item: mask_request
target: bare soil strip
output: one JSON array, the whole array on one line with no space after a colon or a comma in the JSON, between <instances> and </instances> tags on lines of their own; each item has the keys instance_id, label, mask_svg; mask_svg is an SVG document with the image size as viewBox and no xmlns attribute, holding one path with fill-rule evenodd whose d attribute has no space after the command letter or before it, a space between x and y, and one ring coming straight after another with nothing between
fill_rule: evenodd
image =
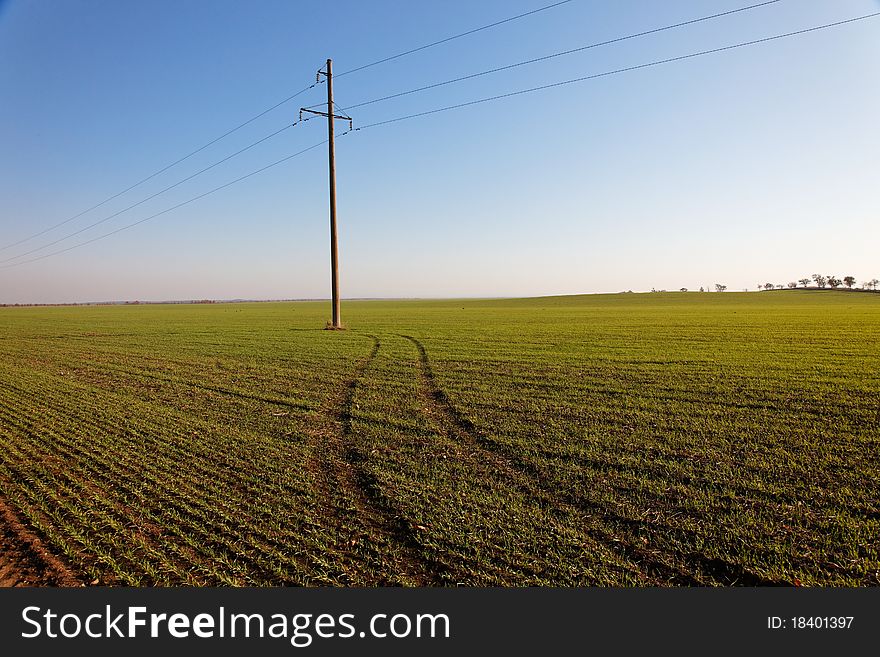
<instances>
[{"instance_id":1,"label":"bare soil strip","mask_svg":"<svg viewBox=\"0 0 880 657\"><path fill-rule=\"evenodd\" d=\"M42 541L35 532L24 525L6 501L0 498L0 587L60 586L67 587L77 587L84 586L84 582L59 558L46 549Z\"/></svg>"}]
</instances>

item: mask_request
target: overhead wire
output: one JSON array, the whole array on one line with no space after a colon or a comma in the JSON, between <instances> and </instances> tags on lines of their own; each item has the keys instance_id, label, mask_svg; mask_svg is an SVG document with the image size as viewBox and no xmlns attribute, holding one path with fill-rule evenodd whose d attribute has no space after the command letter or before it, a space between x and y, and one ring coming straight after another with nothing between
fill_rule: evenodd
<instances>
[{"instance_id":1,"label":"overhead wire","mask_svg":"<svg viewBox=\"0 0 880 657\"><path fill-rule=\"evenodd\" d=\"M106 198L100 202L62 221L10 244L0 247L0 252L32 240L66 224L100 207L151 180L202 151L288 102L315 87L317 82L291 95L267 109L227 131L198 148L124 189Z\"/></svg>"},{"instance_id":2,"label":"overhead wire","mask_svg":"<svg viewBox=\"0 0 880 657\"><path fill-rule=\"evenodd\" d=\"M340 137L351 133L406 120L539 91L667 64L793 37L867 20L880 16L880 11L817 26L701 51L590 75L534 87L434 109L376 122L341 133ZM91 239L62 249L27 260L10 264L0 265L0 269L18 266L60 254L92 243L136 226L186 205L242 181L327 143L328 139L311 146L199 195L142 219Z\"/></svg>"},{"instance_id":3,"label":"overhead wire","mask_svg":"<svg viewBox=\"0 0 880 657\"><path fill-rule=\"evenodd\" d=\"M334 79L357 72L407 56L457 39L477 33L558 7L572 2L574 0L563 0L518 15L501 20L476 28L421 46L365 64L343 72L334 74Z\"/></svg>"},{"instance_id":4,"label":"overhead wire","mask_svg":"<svg viewBox=\"0 0 880 657\"><path fill-rule=\"evenodd\" d=\"M674 57L657 60L643 64L626 67L590 75L515 91L420 112L376 122L355 128L354 131L360 131L379 126L447 111L494 101L544 90L601 78L695 58L792 37L853 23L880 16L880 12L876 12L857 17L786 33L762 38Z\"/></svg>"},{"instance_id":5,"label":"overhead wire","mask_svg":"<svg viewBox=\"0 0 880 657\"><path fill-rule=\"evenodd\" d=\"M330 141L326 139L315 144L242 176L182 202L129 224L82 242L27 260L15 263L0 265L1 270L34 262L70 251L104 239L139 225L187 205L254 176L265 171L306 153Z\"/></svg>"},{"instance_id":6,"label":"overhead wire","mask_svg":"<svg viewBox=\"0 0 880 657\"><path fill-rule=\"evenodd\" d=\"M32 240L71 222L140 186L250 124L322 83L324 79L317 79L316 82L298 91L232 128L201 146L118 192L105 198L98 203L46 228L13 242L0 247L1 252ZM518 20L575 1L573 0L562 0L533 10L510 17L399 53L355 68L335 75L337 77L350 74L394 60L470 35Z\"/></svg>"},{"instance_id":7,"label":"overhead wire","mask_svg":"<svg viewBox=\"0 0 880 657\"><path fill-rule=\"evenodd\" d=\"M449 85L492 74L589 50L696 24L713 20L779 3L784 0L769 0L759 3L652 29L606 40L506 65L423 86L346 106L346 111Z\"/></svg>"},{"instance_id":8,"label":"overhead wire","mask_svg":"<svg viewBox=\"0 0 880 657\"><path fill-rule=\"evenodd\" d=\"M297 125L301 121L289 124L208 166L150 195L131 205L62 237L20 254L1 260L0 265L8 262L22 258L60 243L113 219L118 216L155 198L202 174L270 139Z\"/></svg>"}]
</instances>

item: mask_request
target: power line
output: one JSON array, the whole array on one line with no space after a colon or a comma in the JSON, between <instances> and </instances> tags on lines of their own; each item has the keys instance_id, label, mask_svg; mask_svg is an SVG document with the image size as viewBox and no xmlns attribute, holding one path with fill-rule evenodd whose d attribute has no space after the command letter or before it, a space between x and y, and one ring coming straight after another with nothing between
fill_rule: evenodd
<instances>
[{"instance_id":1,"label":"power line","mask_svg":"<svg viewBox=\"0 0 880 657\"><path fill-rule=\"evenodd\" d=\"M736 9L632 34L615 38L522 61L512 64L498 67L452 79L393 94L348 106L344 109L349 110L456 83L507 70L601 47L704 22L776 4L783 0L770 0Z\"/></svg>"},{"instance_id":2,"label":"power line","mask_svg":"<svg viewBox=\"0 0 880 657\"><path fill-rule=\"evenodd\" d=\"M713 54L796 36L840 26L880 16L880 11L870 14L787 33L726 46L675 57L653 61L648 63L622 68L591 75L516 91L412 114L381 121L355 128L355 132L370 128L456 109L567 85L657 66L664 64L686 60L706 55Z\"/></svg>"},{"instance_id":3,"label":"power line","mask_svg":"<svg viewBox=\"0 0 880 657\"><path fill-rule=\"evenodd\" d=\"M88 245L139 225L203 198L283 163L321 146L330 140L322 141L272 163L187 200L149 216L83 242L24 261L0 266L0 269L6 269L34 262L70 251Z\"/></svg>"},{"instance_id":4,"label":"power line","mask_svg":"<svg viewBox=\"0 0 880 657\"><path fill-rule=\"evenodd\" d=\"M36 238L68 223L98 208L149 181L173 167L179 164L265 115L290 101L316 86L317 82L288 97L208 142L195 150L167 165L123 190L106 198L99 203L41 231L24 238L16 242L0 247L0 252Z\"/></svg>"},{"instance_id":5,"label":"power line","mask_svg":"<svg viewBox=\"0 0 880 657\"><path fill-rule=\"evenodd\" d=\"M71 222L136 188L202 151L228 136L249 125L263 116L289 102L323 82L323 79L300 90L234 127L189 153L181 157L128 187L104 199L98 203L64 220L10 244L0 247L1 252L34 239ZM337 77L375 66L457 39L514 21L572 2L574 0L564 0L548 5L480 27L391 56L358 67L337 75Z\"/></svg>"},{"instance_id":6,"label":"power line","mask_svg":"<svg viewBox=\"0 0 880 657\"><path fill-rule=\"evenodd\" d=\"M187 177L127 207L71 233L29 251L1 260L0 265L8 262L22 258L42 250L48 248L106 222L144 203L157 197L202 174L262 143L297 125L301 121L297 121L282 128L264 137Z\"/></svg>"},{"instance_id":7,"label":"power line","mask_svg":"<svg viewBox=\"0 0 880 657\"><path fill-rule=\"evenodd\" d=\"M377 122L347 131L341 135L414 118L502 99L580 82L690 59L706 55L729 51L743 47L765 43L853 23L880 16L880 11L869 14L795 31L674 57L582 77L457 104ZM329 142L328 139L316 144L188 200L142 219L91 239L32 259L0 266L0 270L34 262L87 245L138 225L191 203L262 172Z\"/></svg>"},{"instance_id":8,"label":"power line","mask_svg":"<svg viewBox=\"0 0 880 657\"><path fill-rule=\"evenodd\" d=\"M554 8L567 4L574 0L562 0L562 1L541 7L534 10L511 17L452 36L421 46L363 65L335 75L336 78L353 73L422 51L445 43L511 22Z\"/></svg>"}]
</instances>

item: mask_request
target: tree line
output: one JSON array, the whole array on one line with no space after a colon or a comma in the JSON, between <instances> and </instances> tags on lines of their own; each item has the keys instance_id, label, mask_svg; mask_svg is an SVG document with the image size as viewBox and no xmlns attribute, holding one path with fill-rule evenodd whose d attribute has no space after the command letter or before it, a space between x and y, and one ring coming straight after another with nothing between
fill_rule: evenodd
<instances>
[{"instance_id":1,"label":"tree line","mask_svg":"<svg viewBox=\"0 0 880 657\"><path fill-rule=\"evenodd\" d=\"M862 281L861 288L857 288L857 279L850 275L839 278L835 275L814 274L810 277L807 277L792 281L785 285L768 282L757 284L757 290L790 289L797 289L799 284L805 289L809 289L811 283L815 283L812 289L836 289L843 286L848 289L859 289L871 291L877 291L880 279L874 278L870 280ZM714 287L716 292L723 292L728 289L726 284L715 283ZM709 292L708 288L700 287L699 292ZM651 292L666 292L666 290L659 290L652 288ZM688 292L688 288L681 287L679 292Z\"/></svg>"},{"instance_id":2,"label":"tree line","mask_svg":"<svg viewBox=\"0 0 880 657\"><path fill-rule=\"evenodd\" d=\"M848 289L855 289L857 281L855 277L850 275L839 278L835 275L825 275L816 273L809 277L800 278L797 282L793 281L787 283L787 287L793 289L797 288L799 283L804 289L809 288L811 283L815 283L815 287L819 289L829 288L834 289L844 286ZM880 280L873 278L873 279L862 282L861 289L876 291ZM757 286L759 290L785 289L785 286L768 282Z\"/></svg>"}]
</instances>

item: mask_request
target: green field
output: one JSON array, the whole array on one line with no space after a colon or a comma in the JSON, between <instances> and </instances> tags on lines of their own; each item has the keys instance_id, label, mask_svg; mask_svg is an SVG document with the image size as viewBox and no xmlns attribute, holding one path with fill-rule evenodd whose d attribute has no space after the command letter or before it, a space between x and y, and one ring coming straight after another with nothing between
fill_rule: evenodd
<instances>
[{"instance_id":1,"label":"green field","mask_svg":"<svg viewBox=\"0 0 880 657\"><path fill-rule=\"evenodd\" d=\"M135 585L724 585L728 584L880 585L880 295L838 292L787 291L756 294L627 294L516 300L345 302L346 332L321 331L330 310L326 302L0 309L0 500L82 582Z\"/></svg>"}]
</instances>

